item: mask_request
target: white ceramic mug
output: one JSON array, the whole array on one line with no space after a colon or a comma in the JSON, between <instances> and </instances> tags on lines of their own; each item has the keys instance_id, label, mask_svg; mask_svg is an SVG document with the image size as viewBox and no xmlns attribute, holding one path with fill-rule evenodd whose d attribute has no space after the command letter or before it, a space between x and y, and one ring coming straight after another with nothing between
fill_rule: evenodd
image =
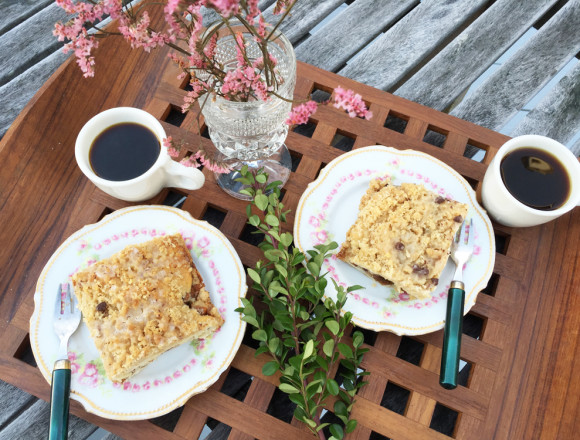
<instances>
[{"instance_id":1,"label":"white ceramic mug","mask_svg":"<svg viewBox=\"0 0 580 440\"><path fill-rule=\"evenodd\" d=\"M568 212L580 204L580 165L578 160L568 148L553 139L537 135L523 135L512 139L505 143L498 151L491 162L485 174L482 187L482 198L483 204L489 215L500 224L512 227L525 227L539 225L552 220ZM518 201L508 190L504 184L501 176L500 167L501 161L509 153L522 147L531 147L545 151L556 157L568 174L570 181L570 190L569 197L561 207L553 210L540 210L532 208Z\"/></svg>"},{"instance_id":2,"label":"white ceramic mug","mask_svg":"<svg viewBox=\"0 0 580 440\"><path fill-rule=\"evenodd\" d=\"M149 199L156 195L165 187L176 187L191 190L195 190L201 188L206 178L201 171L195 168L187 167L172 160L166 149L162 146L156 162L144 173L132 179L123 181L113 181L101 178L94 173L89 161L89 152L95 138L110 126L121 123L137 123L150 129L157 137L161 146L166 134L163 127L157 119L145 111L137 108L127 107L118 107L101 112L88 121L78 134L75 147L75 155L77 163L82 172L100 189L116 198L128 201L141 201Z\"/></svg>"}]
</instances>

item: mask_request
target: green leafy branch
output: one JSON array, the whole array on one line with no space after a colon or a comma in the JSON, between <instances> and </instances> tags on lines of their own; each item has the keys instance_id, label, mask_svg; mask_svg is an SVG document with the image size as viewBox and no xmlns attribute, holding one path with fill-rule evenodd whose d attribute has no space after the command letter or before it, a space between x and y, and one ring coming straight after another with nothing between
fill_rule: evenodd
<instances>
[{"instance_id":1,"label":"green leafy branch","mask_svg":"<svg viewBox=\"0 0 580 440\"><path fill-rule=\"evenodd\" d=\"M352 318L352 313L342 311L349 293L362 287L353 286L346 289L331 279L337 292L336 300L324 296L328 281L325 273L321 272L324 260L331 257L332 253L338 246L333 242L326 245L318 245L304 254L293 245L293 235L282 228L288 213L280 199L280 182L268 183L268 176L263 170L251 171L244 165L238 181L247 186L242 192L252 197L252 203L247 206L248 223L256 228L255 233L262 233L265 239L259 244L266 261L259 261L254 268L248 268L248 275L253 282L252 288L258 292L263 311L257 312L253 299L242 299L243 306L236 310L244 314L242 319L254 327L252 337L260 343L255 355L266 354L272 359L264 365L262 371L265 376L281 372L279 389L288 394L290 400L296 404L294 416L308 426L311 431L321 439L325 439L324 429L328 428L332 439L342 439L345 432L353 432L357 422L349 417L358 391L366 382L362 379L367 373L360 369L363 355L368 349L362 347L364 340L362 333L355 330L351 343L342 342ZM335 402L332 410L342 423L321 423L320 413L332 398ZM342 386L331 376L341 364Z\"/></svg>"}]
</instances>

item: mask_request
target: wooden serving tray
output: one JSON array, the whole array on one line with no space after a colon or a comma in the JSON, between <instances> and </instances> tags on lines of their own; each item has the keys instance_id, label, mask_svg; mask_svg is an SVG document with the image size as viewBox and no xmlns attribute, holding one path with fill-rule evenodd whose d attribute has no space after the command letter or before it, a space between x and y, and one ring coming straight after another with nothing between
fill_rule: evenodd
<instances>
[{"instance_id":1,"label":"wooden serving tray","mask_svg":"<svg viewBox=\"0 0 580 440\"><path fill-rule=\"evenodd\" d=\"M352 416L360 423L349 439L418 439L563 438L570 435L576 422L580 384L573 367L578 364L580 300L578 293L580 218L578 209L556 221L538 228L514 229L495 225L497 253L494 274L466 319L461 354L466 364L457 389L448 391L438 385L442 331L413 338L365 331L365 339L370 349L362 362L371 382L359 392ZM163 122L168 134L189 144L183 155L196 150L200 140L208 150L213 148L202 122L199 136L194 111L184 115L179 110L187 81L176 80L177 72L161 51L150 55L124 49L106 39L97 53L97 77L84 80L72 60L65 64L33 99L0 144L0 222L3 247L0 310L0 378L42 398L49 398L49 386L29 359L28 322L33 310L32 298L37 277L51 254L69 234L117 209L131 205L100 192L80 173L74 161L74 138L86 120L105 108L126 105L144 108ZM374 114L372 120L353 119L331 106L321 106L307 125L294 128L286 140L293 158L293 173L284 188L284 202L293 212L306 186L316 178L321 168L346 150L377 144L425 152L452 166L478 191L488 162L507 137L475 125L299 62L295 97L304 99L313 93L324 98L338 85L360 93ZM231 427L228 439L311 439L307 430L288 413L285 395L277 390L278 376L265 377L260 374L264 359L254 357L255 348L248 334L229 370L208 391L194 397L164 420L127 422L105 420L85 412L77 402L72 403L72 412L126 439L197 439L206 423ZM166 189L148 203L179 204L180 208L217 226L233 244L245 266L252 266L261 256L246 223L245 202L230 198L215 184L214 176L205 169L206 185L196 192ZM484 152L482 163L468 158L474 149ZM236 388L233 383L245 383L245 389Z\"/></svg>"}]
</instances>

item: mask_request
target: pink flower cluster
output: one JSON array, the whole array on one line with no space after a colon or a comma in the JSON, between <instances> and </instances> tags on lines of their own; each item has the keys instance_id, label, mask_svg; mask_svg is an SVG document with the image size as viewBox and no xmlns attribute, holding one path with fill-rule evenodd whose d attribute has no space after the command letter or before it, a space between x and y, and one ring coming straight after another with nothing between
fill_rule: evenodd
<instances>
[{"instance_id":1,"label":"pink flower cluster","mask_svg":"<svg viewBox=\"0 0 580 440\"><path fill-rule=\"evenodd\" d=\"M369 120L372 116L372 112L368 110L365 103L360 95L351 90L344 89L339 86L334 89L334 94L333 103L334 107L346 110L350 117L361 117ZM286 122L288 125L301 124L307 123L309 119L316 110L318 105L315 101L309 101L293 108Z\"/></svg>"},{"instance_id":2,"label":"pink flower cluster","mask_svg":"<svg viewBox=\"0 0 580 440\"><path fill-rule=\"evenodd\" d=\"M311 100L307 102L297 106L293 108L289 116L286 121L286 124L291 125L298 125L307 123L311 115L314 114L318 106L317 102Z\"/></svg>"},{"instance_id":3,"label":"pink flower cluster","mask_svg":"<svg viewBox=\"0 0 580 440\"><path fill-rule=\"evenodd\" d=\"M217 95L232 101L268 100L276 93L276 86L282 83L283 79L278 70L276 58L267 53L270 42L271 33L290 12L297 0L277 0L274 9L274 15L282 15L276 25L267 24L258 7L258 0L166 0L163 10L167 32L158 32L152 29L146 1L136 7L129 5L123 6L123 0L56 0L56 4L74 17L65 23L56 23L53 33L61 41L68 40L64 48L65 52L74 51L78 63L85 77L94 76L95 59L92 52L98 47L98 38L120 33L132 48L141 48L148 52L153 48L168 45L175 50L168 55L179 66L181 78L189 77L191 89L186 94L182 107L184 113L191 110L202 94ZM229 20L233 15L245 26L244 33L235 33L237 66L226 67L216 57L219 29L227 29L230 25ZM345 109L352 118L356 116L368 119L372 116L361 97L352 91L337 87L334 92L334 107ZM312 100L294 107L286 120L286 124L302 124L307 122L319 105ZM185 165L198 167L202 165L216 172L229 172L228 166L209 160L202 149L182 161ZM202 7L211 8L221 16L221 25L208 30L203 27ZM118 32L101 29L98 25L108 16L117 22ZM246 50L248 44L258 44L265 55L251 59ZM165 146L171 156L178 157L179 149L170 139ZM94 26L95 34L89 34L87 29Z\"/></svg>"},{"instance_id":4,"label":"pink flower cluster","mask_svg":"<svg viewBox=\"0 0 580 440\"><path fill-rule=\"evenodd\" d=\"M253 67L247 66L234 70L228 71L224 79L220 90L225 99L238 99L247 100L254 95L261 100L267 101L270 97L268 92L272 89L267 87L265 82L258 72Z\"/></svg>"},{"instance_id":5,"label":"pink flower cluster","mask_svg":"<svg viewBox=\"0 0 580 440\"><path fill-rule=\"evenodd\" d=\"M209 158L206 152L201 147L197 152L181 159L180 163L187 167L191 167L198 168L202 165L217 174L228 173L232 170L227 164L215 161ZM183 146L182 143L176 145L171 136L169 136L163 140L163 147L167 149L167 153L173 158L178 158L181 150Z\"/></svg>"},{"instance_id":6,"label":"pink flower cluster","mask_svg":"<svg viewBox=\"0 0 580 440\"><path fill-rule=\"evenodd\" d=\"M346 90L340 87L336 87L334 90L334 107L346 110L350 117L359 117L369 119L372 117L372 112L367 109L365 104L360 95L351 90Z\"/></svg>"}]
</instances>

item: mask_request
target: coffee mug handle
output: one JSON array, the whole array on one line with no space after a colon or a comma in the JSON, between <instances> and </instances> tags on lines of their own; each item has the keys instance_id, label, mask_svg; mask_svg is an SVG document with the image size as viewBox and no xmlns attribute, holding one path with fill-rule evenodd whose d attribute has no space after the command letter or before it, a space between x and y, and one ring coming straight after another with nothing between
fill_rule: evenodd
<instances>
[{"instance_id":1,"label":"coffee mug handle","mask_svg":"<svg viewBox=\"0 0 580 440\"><path fill-rule=\"evenodd\" d=\"M205 181L205 176L198 168L188 167L172 160L168 160L165 165L166 177L165 186L185 189L190 190L196 190L202 187Z\"/></svg>"}]
</instances>

